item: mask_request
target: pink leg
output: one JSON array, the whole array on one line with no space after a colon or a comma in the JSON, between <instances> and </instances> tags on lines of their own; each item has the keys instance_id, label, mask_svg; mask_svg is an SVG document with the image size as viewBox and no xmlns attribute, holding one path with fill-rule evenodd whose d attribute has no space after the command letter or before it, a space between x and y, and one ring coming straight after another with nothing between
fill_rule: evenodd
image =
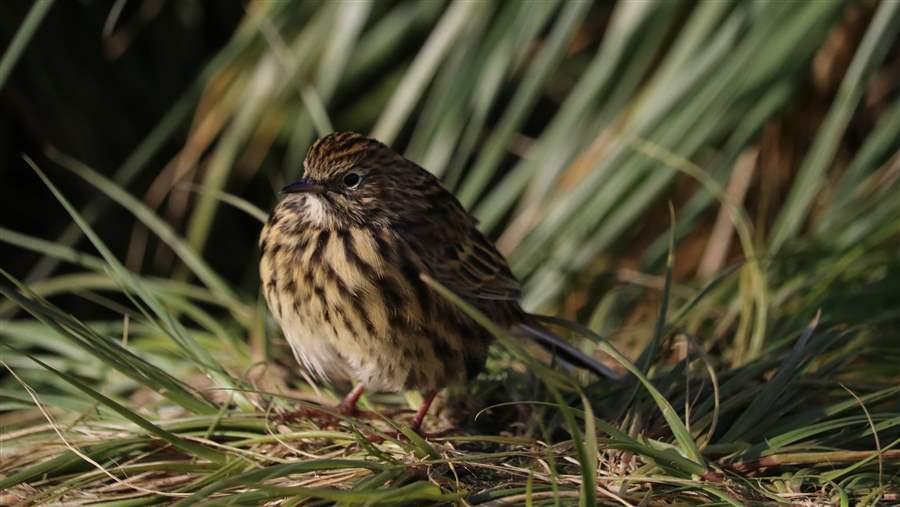
<instances>
[{"instance_id":1,"label":"pink leg","mask_svg":"<svg viewBox=\"0 0 900 507\"><path fill-rule=\"evenodd\" d=\"M357 409L356 405L359 399L365 390L365 384L358 384L350 391L338 405L335 410L342 415L350 417L363 416L372 416L367 412L363 412ZM320 409L312 407L306 407L287 413L278 418L284 421L295 420L302 418L312 418L330 420L337 423L337 418Z\"/></svg>"},{"instance_id":2,"label":"pink leg","mask_svg":"<svg viewBox=\"0 0 900 507\"><path fill-rule=\"evenodd\" d=\"M416 433L421 433L421 426L428 411L438 391L432 391L427 393L426 393L422 404L419 408L412 421L411 427Z\"/></svg>"},{"instance_id":3,"label":"pink leg","mask_svg":"<svg viewBox=\"0 0 900 507\"><path fill-rule=\"evenodd\" d=\"M365 389L365 385L361 383L355 386L345 397L338 406L337 409L340 413L346 416L355 416L358 412L356 405L358 401Z\"/></svg>"}]
</instances>

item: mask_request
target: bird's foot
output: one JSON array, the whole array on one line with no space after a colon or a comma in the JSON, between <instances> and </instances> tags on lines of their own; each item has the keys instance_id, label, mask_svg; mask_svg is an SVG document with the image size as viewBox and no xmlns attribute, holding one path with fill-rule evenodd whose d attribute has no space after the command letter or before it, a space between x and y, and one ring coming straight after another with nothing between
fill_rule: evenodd
<instances>
[{"instance_id":1,"label":"bird's foot","mask_svg":"<svg viewBox=\"0 0 900 507\"><path fill-rule=\"evenodd\" d=\"M356 407L355 403L348 403L347 400L343 400L336 408L337 412L344 416L349 417L359 417L363 412Z\"/></svg>"},{"instance_id":2,"label":"bird's foot","mask_svg":"<svg viewBox=\"0 0 900 507\"><path fill-rule=\"evenodd\" d=\"M279 423L296 422L302 420L317 420L317 421L325 419L337 421L339 418L323 409L312 407L303 407L276 415L275 421Z\"/></svg>"},{"instance_id":3,"label":"bird's foot","mask_svg":"<svg viewBox=\"0 0 900 507\"><path fill-rule=\"evenodd\" d=\"M359 409L352 406L345 406L343 403L330 410L325 408L309 407L304 407L281 414L277 415L275 419L278 423L295 422L302 420L311 420L336 425L343 420L341 416L355 418L365 418L369 419L379 417L373 412Z\"/></svg>"}]
</instances>

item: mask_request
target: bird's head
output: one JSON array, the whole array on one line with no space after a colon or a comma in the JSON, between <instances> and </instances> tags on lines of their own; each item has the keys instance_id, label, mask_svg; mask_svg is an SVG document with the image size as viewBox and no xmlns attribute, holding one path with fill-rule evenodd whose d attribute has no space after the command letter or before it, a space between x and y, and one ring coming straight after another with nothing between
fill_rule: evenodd
<instances>
[{"instance_id":1,"label":"bird's head","mask_svg":"<svg viewBox=\"0 0 900 507\"><path fill-rule=\"evenodd\" d=\"M282 203L301 213L305 222L323 226L341 226L388 225L408 210L416 208L415 199L422 199L421 188L438 184L433 176L380 142L357 133L343 132L330 134L316 141L309 150L304 161L304 177L282 188L285 197Z\"/></svg>"}]
</instances>

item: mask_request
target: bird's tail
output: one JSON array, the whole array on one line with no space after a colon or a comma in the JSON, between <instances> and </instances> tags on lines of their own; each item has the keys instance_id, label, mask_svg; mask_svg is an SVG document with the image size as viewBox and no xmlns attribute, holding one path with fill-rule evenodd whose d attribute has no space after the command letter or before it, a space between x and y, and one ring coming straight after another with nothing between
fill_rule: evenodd
<instances>
[{"instance_id":1,"label":"bird's tail","mask_svg":"<svg viewBox=\"0 0 900 507\"><path fill-rule=\"evenodd\" d=\"M615 380L620 380L622 376L572 345L537 321L541 316L529 315L529 319L525 322L519 324L515 327L525 336L531 339L553 354L567 363L580 368L588 370L599 376L606 377Z\"/></svg>"}]
</instances>

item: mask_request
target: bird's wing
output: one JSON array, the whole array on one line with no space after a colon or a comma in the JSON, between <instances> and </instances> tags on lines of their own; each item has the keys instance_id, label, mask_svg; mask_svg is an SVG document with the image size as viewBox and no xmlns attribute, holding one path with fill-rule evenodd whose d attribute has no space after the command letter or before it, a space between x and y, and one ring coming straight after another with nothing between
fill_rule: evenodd
<instances>
[{"instance_id":1,"label":"bird's wing","mask_svg":"<svg viewBox=\"0 0 900 507\"><path fill-rule=\"evenodd\" d=\"M489 240L485 238L477 228L474 220L451 195L447 194L445 199L439 197L432 202L433 208L419 217L418 223L409 225L415 229L414 237L420 238L417 248L429 275L456 294L468 300L517 301L521 293L520 284L510 270L505 259Z\"/></svg>"}]
</instances>

